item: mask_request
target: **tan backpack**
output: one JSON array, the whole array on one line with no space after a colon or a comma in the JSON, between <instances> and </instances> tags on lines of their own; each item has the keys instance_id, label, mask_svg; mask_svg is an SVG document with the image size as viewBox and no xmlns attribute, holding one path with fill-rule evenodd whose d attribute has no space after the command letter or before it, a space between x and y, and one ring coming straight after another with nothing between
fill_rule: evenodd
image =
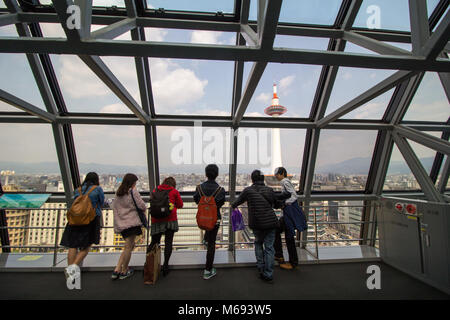
<instances>
[{"instance_id":1,"label":"tan backpack","mask_svg":"<svg viewBox=\"0 0 450 320\"><path fill-rule=\"evenodd\" d=\"M93 186L90 191L82 195L81 187L78 188L79 194L81 194L77 197L67 213L67 218L69 225L78 226L87 225L94 220L96 215L96 211L92 204L91 199L90 201L89 195L97 186Z\"/></svg>"}]
</instances>

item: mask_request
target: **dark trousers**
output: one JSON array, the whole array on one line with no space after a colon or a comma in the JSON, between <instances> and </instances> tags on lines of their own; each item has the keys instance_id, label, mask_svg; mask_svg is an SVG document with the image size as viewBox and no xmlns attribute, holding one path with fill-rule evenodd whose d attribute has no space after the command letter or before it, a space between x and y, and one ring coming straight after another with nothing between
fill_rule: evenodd
<instances>
[{"instance_id":1,"label":"dark trousers","mask_svg":"<svg viewBox=\"0 0 450 320\"><path fill-rule=\"evenodd\" d=\"M207 231L205 232L205 236L204 238L207 243L207 247L206 264L205 269L209 271L212 269L214 260L216 239L218 233L219 227L219 225L216 225L213 230Z\"/></svg>"},{"instance_id":2,"label":"dark trousers","mask_svg":"<svg viewBox=\"0 0 450 320\"><path fill-rule=\"evenodd\" d=\"M172 251L174 234L174 231L170 230L166 230L164 234L165 236L164 258L164 263L163 267L167 269L169 261ZM158 233L160 234L156 234L151 237L151 242L149 246L149 249L154 247L153 246L160 243L163 233Z\"/></svg>"},{"instance_id":3,"label":"dark trousers","mask_svg":"<svg viewBox=\"0 0 450 320\"><path fill-rule=\"evenodd\" d=\"M274 240L275 256L277 258L283 258L282 242L281 237L281 233L285 232L285 239L289 257L289 262L293 265L298 265L298 257L296 248L295 244L295 240L294 236L290 237L286 235L285 229L285 225L283 217L281 217L280 220L280 227L276 229L275 242Z\"/></svg>"}]
</instances>

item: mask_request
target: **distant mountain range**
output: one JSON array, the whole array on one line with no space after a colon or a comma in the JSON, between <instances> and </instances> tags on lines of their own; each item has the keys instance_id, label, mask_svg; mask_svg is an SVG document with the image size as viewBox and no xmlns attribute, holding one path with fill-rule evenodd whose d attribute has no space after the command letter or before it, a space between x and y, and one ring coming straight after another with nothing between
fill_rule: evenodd
<instances>
[{"instance_id":1,"label":"distant mountain range","mask_svg":"<svg viewBox=\"0 0 450 320\"><path fill-rule=\"evenodd\" d=\"M337 173L346 175L355 174L367 174L370 168L371 158L353 158L345 161L316 168L316 173L326 174L329 173ZM57 162L25 163L21 162L10 162L0 161L0 170L13 170L19 174L60 174L59 167ZM138 174L148 174L147 167L143 166L133 166L107 165L95 163L79 163L79 169L81 174L94 171L100 174L124 174L130 172ZM192 165L190 166L184 165L176 167L161 167L160 172L164 174L176 172L182 174L186 174L195 173L200 174L204 173L204 165ZM411 172L405 162L399 161L392 161L389 168L389 173L394 174L407 174ZM434 161L434 157L429 157L420 159L426 170L429 172ZM255 169L255 165L238 165L238 173L248 173ZM219 165L220 172L228 172L228 165ZM298 168L291 167L287 167L287 172L298 172Z\"/></svg>"}]
</instances>

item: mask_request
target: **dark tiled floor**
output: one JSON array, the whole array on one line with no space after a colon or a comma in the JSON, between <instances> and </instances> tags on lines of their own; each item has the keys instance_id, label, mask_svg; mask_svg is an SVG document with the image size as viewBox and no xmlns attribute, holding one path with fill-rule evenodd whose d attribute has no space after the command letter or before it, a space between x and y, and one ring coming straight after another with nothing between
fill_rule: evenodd
<instances>
[{"instance_id":1,"label":"dark tiled floor","mask_svg":"<svg viewBox=\"0 0 450 320\"><path fill-rule=\"evenodd\" d=\"M256 269L251 267L218 269L218 275L210 280L202 280L202 269L180 270L172 270L168 277L160 279L155 286L143 285L142 271L137 271L133 277L125 280L110 281L110 272L83 272L81 285L82 289L70 291L66 287L64 274L60 272L50 272L20 273L6 272L0 273L0 299L162 299L193 300L226 299L239 300L243 299L258 300L331 299L449 299L449 296L383 263L366 263L325 264L321 265L303 265L297 271L285 271L276 267L274 275L275 280L273 284L265 283L258 279ZM368 290L366 284L368 276L367 266L377 264L381 269L381 290Z\"/></svg>"}]
</instances>

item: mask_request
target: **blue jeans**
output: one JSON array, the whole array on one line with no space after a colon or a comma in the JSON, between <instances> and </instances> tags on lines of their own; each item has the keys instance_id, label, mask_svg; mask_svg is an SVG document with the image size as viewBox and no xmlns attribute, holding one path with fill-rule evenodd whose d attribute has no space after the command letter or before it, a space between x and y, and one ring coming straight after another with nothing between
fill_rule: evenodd
<instances>
[{"instance_id":1,"label":"blue jeans","mask_svg":"<svg viewBox=\"0 0 450 320\"><path fill-rule=\"evenodd\" d=\"M275 233L275 229L271 229L267 230L253 230L255 237L255 253L257 262L257 266L260 272L266 277L272 279L273 275L274 265L274 256L275 252L274 247Z\"/></svg>"}]
</instances>

